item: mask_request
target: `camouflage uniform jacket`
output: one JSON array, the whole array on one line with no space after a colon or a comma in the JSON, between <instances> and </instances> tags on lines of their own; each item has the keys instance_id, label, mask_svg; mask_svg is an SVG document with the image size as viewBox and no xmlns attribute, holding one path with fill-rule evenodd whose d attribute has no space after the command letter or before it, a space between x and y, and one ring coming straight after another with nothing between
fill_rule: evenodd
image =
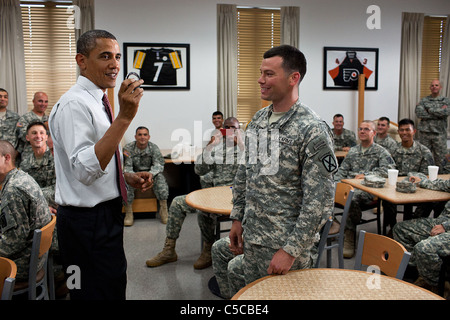
<instances>
[{"instance_id":1,"label":"camouflage uniform jacket","mask_svg":"<svg viewBox=\"0 0 450 320\"><path fill-rule=\"evenodd\" d=\"M437 179L433 181L428 180L425 175L416 174L422 179L419 183L419 187L434 190L446 192L450 192L450 180ZM436 219L436 225L442 224L447 233L450 231L450 200L446 204L445 209L441 213Z\"/></svg>"},{"instance_id":2,"label":"camouflage uniform jacket","mask_svg":"<svg viewBox=\"0 0 450 320\"><path fill-rule=\"evenodd\" d=\"M199 175L202 183L202 188L221 186L232 185L239 165L240 152L238 146L228 146L226 141L224 138L223 142L215 146L210 150L206 147L197 159L194 169L196 174Z\"/></svg>"},{"instance_id":3,"label":"camouflage uniform jacket","mask_svg":"<svg viewBox=\"0 0 450 320\"><path fill-rule=\"evenodd\" d=\"M441 96L435 98L428 96L421 100L415 109L416 116L421 119L417 127L419 132L426 132L435 133L446 134L447 130L447 118L450 112L450 99L445 97ZM445 104L449 108L442 109Z\"/></svg>"},{"instance_id":4,"label":"camouflage uniform jacket","mask_svg":"<svg viewBox=\"0 0 450 320\"><path fill-rule=\"evenodd\" d=\"M147 146L144 150L139 149L136 145L136 140L125 145L123 149L124 161L124 172L132 173L135 172L143 172L143 171L152 173L154 177L155 176L163 172L165 162L160 150L157 145L149 141Z\"/></svg>"},{"instance_id":5,"label":"camouflage uniform jacket","mask_svg":"<svg viewBox=\"0 0 450 320\"><path fill-rule=\"evenodd\" d=\"M8 258L14 261L17 265L17 281L24 281L28 279L28 271L33 235L35 229L40 229L51 221L51 215L46 201L38 184L26 173L15 168L8 173L3 184L0 194L1 205L0 222L0 256ZM43 261L40 261L39 268L43 266Z\"/></svg>"},{"instance_id":6,"label":"camouflage uniform jacket","mask_svg":"<svg viewBox=\"0 0 450 320\"><path fill-rule=\"evenodd\" d=\"M33 111L29 111L20 117L16 125L17 145L17 151L21 154L24 150L26 146L27 152L31 152L31 147L29 143L26 139L27 132L27 128L30 123L39 121L44 123L48 122L48 116L44 114L41 120Z\"/></svg>"},{"instance_id":7,"label":"camouflage uniform jacket","mask_svg":"<svg viewBox=\"0 0 450 320\"><path fill-rule=\"evenodd\" d=\"M310 253L320 229L332 211L334 203L334 190L333 174L337 168L337 161L333 151L332 133L327 124L313 111L298 100L284 116L269 125L269 120L273 110L272 105L258 111L247 127L245 141L245 164L240 164L233 187L233 207L230 218L242 221L244 239L250 243L276 249L281 248L292 256L300 260L302 266L310 262Z\"/></svg>"},{"instance_id":8,"label":"camouflage uniform jacket","mask_svg":"<svg viewBox=\"0 0 450 320\"><path fill-rule=\"evenodd\" d=\"M336 135L333 130L334 150L336 151L340 151L344 147L352 147L356 145L357 144L356 135L353 131L344 128L342 134L338 135Z\"/></svg>"},{"instance_id":9,"label":"camouflage uniform jacket","mask_svg":"<svg viewBox=\"0 0 450 320\"><path fill-rule=\"evenodd\" d=\"M414 141L412 146L407 149L403 147L400 142L397 145L392 154L392 156L399 171L399 176L406 176L410 172L420 172L426 174L428 173L428 165L434 165L434 161L433 156L430 150L425 146L417 141Z\"/></svg>"},{"instance_id":10,"label":"camouflage uniform jacket","mask_svg":"<svg viewBox=\"0 0 450 320\"><path fill-rule=\"evenodd\" d=\"M37 162L34 152L28 153L22 160L20 164L20 169L28 173L38 184L41 188L47 201L48 201L50 205L53 204L55 191L56 177L55 171L54 158L48 146L47 149L43 156L41 164Z\"/></svg>"},{"instance_id":11,"label":"camouflage uniform jacket","mask_svg":"<svg viewBox=\"0 0 450 320\"><path fill-rule=\"evenodd\" d=\"M384 148L374 142L363 154L360 144L350 149L347 155L341 164L336 175L334 176L335 181L340 181L341 179L352 178L359 174L369 175L374 174L384 177L387 177L387 169L395 169L395 163L388 151Z\"/></svg>"},{"instance_id":12,"label":"camouflage uniform jacket","mask_svg":"<svg viewBox=\"0 0 450 320\"><path fill-rule=\"evenodd\" d=\"M374 139L374 142L382 146L383 147L392 155L394 150L396 149L398 141L394 140L390 135L387 135L387 137L383 139L379 138L377 134Z\"/></svg>"},{"instance_id":13,"label":"camouflage uniform jacket","mask_svg":"<svg viewBox=\"0 0 450 320\"><path fill-rule=\"evenodd\" d=\"M17 142L16 129L17 121L19 120L20 116L16 113L7 109L6 111L5 120L0 120L0 140L6 140L12 144L16 149L17 146Z\"/></svg>"}]
</instances>

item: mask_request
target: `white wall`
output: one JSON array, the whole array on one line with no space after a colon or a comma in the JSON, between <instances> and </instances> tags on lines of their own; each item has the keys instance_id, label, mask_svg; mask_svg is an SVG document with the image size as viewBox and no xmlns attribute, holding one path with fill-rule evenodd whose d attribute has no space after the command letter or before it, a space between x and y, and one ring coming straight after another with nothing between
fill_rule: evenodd
<instances>
[{"instance_id":1,"label":"white wall","mask_svg":"<svg viewBox=\"0 0 450 320\"><path fill-rule=\"evenodd\" d=\"M211 115L216 109L217 93L217 79L216 8L217 3L231 3L240 5L273 7L278 6L300 6L300 48L304 53L308 61L308 70L300 89L301 100L319 113L330 125L334 113L342 113L345 118L346 127L356 131L358 96L357 91L331 91L322 89L323 61L323 46L339 46L379 48L378 91L367 91L365 95L365 119L374 119L381 116L388 116L393 121L397 121L399 69L402 12L421 12L429 14L450 14L450 1L446 0L257 0L230 1L210 0L95 0L96 28L108 30L116 36L123 50L122 42L171 43L190 43L191 60L190 91L145 91L138 114L125 135L125 142L133 140L135 128L140 125L149 126L153 141L163 149L172 148L177 142L171 140L172 133L177 129L184 128L190 132L194 144L194 121L201 121L203 131L212 128ZM381 8L381 30L369 30L366 26L366 22L370 15L366 13L367 6L376 4ZM195 134L196 141L201 139L200 134ZM116 93L121 82L117 82ZM119 74L119 79L123 79L123 74ZM115 103L118 109L117 97Z\"/></svg>"}]
</instances>

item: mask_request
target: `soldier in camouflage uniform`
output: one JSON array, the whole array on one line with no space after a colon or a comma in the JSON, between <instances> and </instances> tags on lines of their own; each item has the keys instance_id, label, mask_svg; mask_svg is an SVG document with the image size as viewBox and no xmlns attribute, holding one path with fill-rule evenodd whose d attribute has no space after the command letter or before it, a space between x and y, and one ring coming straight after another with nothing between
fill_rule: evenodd
<instances>
[{"instance_id":1,"label":"soldier in camouflage uniform","mask_svg":"<svg viewBox=\"0 0 450 320\"><path fill-rule=\"evenodd\" d=\"M26 172L35 179L41 188L46 199L50 207L54 208L54 213L56 214L57 205L55 202L55 188L56 178L54 164L54 158L50 150L47 145L48 136L46 126L41 122L32 122L26 127L28 128L26 138L27 142L29 142L33 152L26 154L26 158L23 158L20 164L20 169Z\"/></svg>"},{"instance_id":2,"label":"soldier in camouflage uniform","mask_svg":"<svg viewBox=\"0 0 450 320\"><path fill-rule=\"evenodd\" d=\"M416 132L413 121L409 119L402 119L399 123L398 131L401 139L401 143L398 143L396 148L391 153L396 165L396 167L399 171L398 176L405 176L412 172L419 172L427 174L429 165L434 165L434 160L430 150L419 142L414 140L414 135ZM384 217L386 224L392 228L396 222L396 213L397 215L396 205L390 202L383 200Z\"/></svg>"},{"instance_id":3,"label":"soldier in camouflage uniform","mask_svg":"<svg viewBox=\"0 0 450 320\"><path fill-rule=\"evenodd\" d=\"M16 113L7 109L8 103L8 92L4 89L0 88L0 140L4 140L8 141L12 144L15 149L17 145L16 128L17 121L19 120L20 116Z\"/></svg>"},{"instance_id":4,"label":"soldier in camouflage uniform","mask_svg":"<svg viewBox=\"0 0 450 320\"><path fill-rule=\"evenodd\" d=\"M444 211L436 218L425 218L409 220L397 223L394 227L393 231L394 239L402 243L407 250L412 253L409 265L416 266L419 276L415 284L437 292L437 288L442 261L440 256L450 256L450 200L446 205ZM439 179L432 181L428 180L424 174L416 173L412 173L411 181L418 182L419 187L446 192L450 192L450 180Z\"/></svg>"},{"instance_id":5,"label":"soldier in camouflage uniform","mask_svg":"<svg viewBox=\"0 0 450 320\"><path fill-rule=\"evenodd\" d=\"M32 152L31 147L29 143L26 139L27 132L27 128L30 123L38 121L44 123L46 129L48 132L48 115L44 114L48 106L48 97L46 93L42 92L35 92L33 99L33 109L21 116L18 121L16 127L17 141L17 145L16 149L22 157L20 157L21 161L27 154Z\"/></svg>"},{"instance_id":6,"label":"soldier in camouflage uniform","mask_svg":"<svg viewBox=\"0 0 450 320\"><path fill-rule=\"evenodd\" d=\"M202 182L202 188L232 185L238 168L240 155L242 155L243 144L238 120L233 117L225 119L224 126L228 134L223 138L221 132L217 131L196 161L195 168L195 173L200 176ZM152 267L156 267L177 260L177 255L175 250L176 240L178 238L185 218L188 213L197 213L198 221L203 241L203 247L201 255L194 264L194 269L203 269L211 266L211 247L215 240L215 220L208 215L187 205L186 200L186 195L174 197L169 209L169 217L166 229L166 238L163 250L154 257L146 261L147 266Z\"/></svg>"},{"instance_id":7,"label":"soldier in camouflage uniform","mask_svg":"<svg viewBox=\"0 0 450 320\"><path fill-rule=\"evenodd\" d=\"M46 201L38 184L26 173L15 168L15 157L17 153L9 142L2 140L0 142L0 179L1 186L0 197L1 204L0 219L0 256L8 258L14 261L17 266L16 282L28 281L28 271L34 230L42 228L51 221L51 215ZM38 269L42 268L44 260L39 261Z\"/></svg>"},{"instance_id":8,"label":"soldier in camouflage uniform","mask_svg":"<svg viewBox=\"0 0 450 320\"><path fill-rule=\"evenodd\" d=\"M167 183L163 174L164 166L164 159L158 146L150 141L149 129L145 127L137 127L135 137L136 141L131 142L125 145L123 149L124 161L124 173L143 172L148 172L152 174L154 183L153 190L159 202L159 214L162 223L166 224L168 215L167 202L169 194L169 188ZM133 217L132 204L134 197L135 189L129 186L127 196L128 202L126 206L126 214L124 222L124 226L131 226L133 223Z\"/></svg>"},{"instance_id":9,"label":"soldier in camouflage uniform","mask_svg":"<svg viewBox=\"0 0 450 320\"><path fill-rule=\"evenodd\" d=\"M390 127L390 119L386 117L381 117L377 122L377 133L374 139L374 142L380 145L386 149L392 156L392 153L397 146L397 141L394 140L388 133L388 131Z\"/></svg>"},{"instance_id":10,"label":"soldier in camouflage uniform","mask_svg":"<svg viewBox=\"0 0 450 320\"><path fill-rule=\"evenodd\" d=\"M245 163L239 166L233 187L233 207L230 217L233 221L229 238L222 238L214 243L212 251L214 271L222 297L229 298L245 285L269 274L285 274L290 270L308 268L312 267L316 256L315 251L320 230L326 220L332 213L334 201L334 184L332 176L337 168L337 161L333 151L332 133L326 123L312 110L300 102L298 95L299 84L306 72L306 61L304 55L296 48L287 45L271 48L264 55L261 67L261 75L258 80L261 90L261 99L272 101L271 105L257 112L247 127L245 141Z\"/></svg>"},{"instance_id":11,"label":"soldier in camouflage uniform","mask_svg":"<svg viewBox=\"0 0 450 320\"><path fill-rule=\"evenodd\" d=\"M361 143L350 150L339 168L337 173L334 178L336 182L342 179L362 179L366 176L374 174L379 176L386 177L388 169L394 169L395 165L394 161L388 151L379 145L373 142L375 134L375 125L373 121L365 120L360 125L358 135ZM374 196L362 190L355 189L348 216L345 229L344 254L344 258L350 258L354 256L355 240L355 235L356 227L360 221L362 213L361 206L371 204L374 200Z\"/></svg>"},{"instance_id":12,"label":"soldier in camouflage uniform","mask_svg":"<svg viewBox=\"0 0 450 320\"><path fill-rule=\"evenodd\" d=\"M448 107L450 103L450 99L440 95L441 86L439 80L433 80L430 86L431 95L428 96L422 99L416 107L415 110L416 115L420 120L417 128L419 132L419 140L421 143L429 148L433 155L435 164L440 167L439 173L443 173L445 162L445 158L447 151L447 120L450 110Z\"/></svg>"},{"instance_id":13,"label":"soldier in camouflage uniform","mask_svg":"<svg viewBox=\"0 0 450 320\"><path fill-rule=\"evenodd\" d=\"M337 114L333 116L333 126L332 133L333 131L334 149L336 151L348 151L349 149L357 144L356 137L355 133L353 131L343 128L344 124L344 118L342 114Z\"/></svg>"}]
</instances>

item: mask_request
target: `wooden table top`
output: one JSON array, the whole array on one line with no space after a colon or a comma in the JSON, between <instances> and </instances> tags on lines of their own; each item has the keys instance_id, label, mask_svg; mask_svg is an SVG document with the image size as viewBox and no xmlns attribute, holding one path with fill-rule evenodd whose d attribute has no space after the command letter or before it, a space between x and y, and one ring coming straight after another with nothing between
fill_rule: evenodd
<instances>
[{"instance_id":1,"label":"wooden table top","mask_svg":"<svg viewBox=\"0 0 450 320\"><path fill-rule=\"evenodd\" d=\"M450 200L450 193L421 188L417 187L415 193L404 193L396 191L396 186L389 185L387 178L384 188L374 188L366 186L360 183L364 180L362 179L342 179L342 182L347 183L351 185L356 188L360 189L369 193L381 199L389 201L395 204L421 203L425 202L446 201ZM449 179L450 175L439 175L438 178L445 179ZM406 177L398 177L398 181L402 180Z\"/></svg>"},{"instance_id":2,"label":"wooden table top","mask_svg":"<svg viewBox=\"0 0 450 320\"><path fill-rule=\"evenodd\" d=\"M262 278L248 285L239 291L231 300L444 300L443 298L429 291L404 281L394 278L363 271L352 270L346 269L321 268L317 269L307 269L292 271L285 275L273 275Z\"/></svg>"},{"instance_id":3,"label":"wooden table top","mask_svg":"<svg viewBox=\"0 0 450 320\"><path fill-rule=\"evenodd\" d=\"M220 187L207 188L198 190L189 193L186 197L186 203L190 206L201 211L211 213L225 215L230 215L232 208L232 190L231 186L224 186Z\"/></svg>"}]
</instances>

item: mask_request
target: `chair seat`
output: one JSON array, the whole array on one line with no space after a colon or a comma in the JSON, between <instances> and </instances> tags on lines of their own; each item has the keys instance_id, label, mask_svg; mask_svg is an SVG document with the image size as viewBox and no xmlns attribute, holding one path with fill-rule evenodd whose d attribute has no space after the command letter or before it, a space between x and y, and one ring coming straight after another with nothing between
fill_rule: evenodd
<instances>
[{"instance_id":1,"label":"chair seat","mask_svg":"<svg viewBox=\"0 0 450 320\"><path fill-rule=\"evenodd\" d=\"M28 281L18 282L16 280L14 288L14 292L15 292L28 288ZM43 279L45 275L45 271L44 268L42 268L37 272L36 279L36 283L39 283Z\"/></svg>"}]
</instances>

